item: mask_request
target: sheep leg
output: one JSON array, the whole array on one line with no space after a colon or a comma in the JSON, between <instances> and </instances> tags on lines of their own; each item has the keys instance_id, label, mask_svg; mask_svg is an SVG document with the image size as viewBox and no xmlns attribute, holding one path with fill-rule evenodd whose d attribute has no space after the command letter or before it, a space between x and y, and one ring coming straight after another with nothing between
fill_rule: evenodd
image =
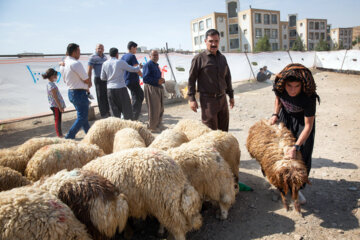
<instances>
[{"instance_id":1,"label":"sheep leg","mask_svg":"<svg viewBox=\"0 0 360 240\"><path fill-rule=\"evenodd\" d=\"M292 198L294 201L294 206L296 211L300 213L301 213L301 209L300 204L298 200L298 191L293 191Z\"/></svg>"},{"instance_id":2,"label":"sheep leg","mask_svg":"<svg viewBox=\"0 0 360 240\"><path fill-rule=\"evenodd\" d=\"M229 207L227 205L229 204L219 203L220 207L220 220L224 220L227 219L228 215L228 211Z\"/></svg>"},{"instance_id":3,"label":"sheep leg","mask_svg":"<svg viewBox=\"0 0 360 240\"><path fill-rule=\"evenodd\" d=\"M157 233L158 237L164 237L165 233L165 228L163 224L162 226L161 222Z\"/></svg>"},{"instance_id":4,"label":"sheep leg","mask_svg":"<svg viewBox=\"0 0 360 240\"><path fill-rule=\"evenodd\" d=\"M169 235L167 239L168 240L186 240L185 235L186 234L180 233L175 234L169 233Z\"/></svg>"},{"instance_id":5,"label":"sheep leg","mask_svg":"<svg viewBox=\"0 0 360 240\"><path fill-rule=\"evenodd\" d=\"M289 205L286 199L286 198L285 194L281 191L280 190L282 201L282 202L286 210L289 211Z\"/></svg>"}]
</instances>

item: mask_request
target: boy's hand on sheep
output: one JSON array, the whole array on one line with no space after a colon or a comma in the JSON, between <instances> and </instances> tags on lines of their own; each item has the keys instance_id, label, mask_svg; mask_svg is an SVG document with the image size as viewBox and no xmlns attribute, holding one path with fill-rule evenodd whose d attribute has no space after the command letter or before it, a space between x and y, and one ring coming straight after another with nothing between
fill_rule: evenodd
<instances>
[{"instance_id":1,"label":"boy's hand on sheep","mask_svg":"<svg viewBox=\"0 0 360 240\"><path fill-rule=\"evenodd\" d=\"M296 156L296 149L297 148L293 147L291 148L287 151L286 156L285 158L288 159L294 159Z\"/></svg>"}]
</instances>

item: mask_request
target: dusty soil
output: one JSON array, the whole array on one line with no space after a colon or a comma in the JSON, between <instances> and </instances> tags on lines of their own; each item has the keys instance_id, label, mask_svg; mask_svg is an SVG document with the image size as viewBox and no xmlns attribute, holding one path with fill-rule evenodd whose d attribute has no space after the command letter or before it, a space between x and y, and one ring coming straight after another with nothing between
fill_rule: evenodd
<instances>
[{"instance_id":1,"label":"dusty soil","mask_svg":"<svg viewBox=\"0 0 360 240\"><path fill-rule=\"evenodd\" d=\"M283 207L277 191L271 187L262 175L258 163L249 156L245 146L248 130L255 122L263 118L267 118L272 114L274 98L270 82L259 83L253 82L242 82L234 85L235 91L235 107L230 112L230 132L237 137L242 152L241 157L240 180L253 188L254 192L240 192L237 197L236 202L231 209L227 220L221 221L215 218L216 207L208 207L203 210L204 222L201 230L187 234L187 239L314 239L360 239L360 174L359 170L360 142L359 138L360 130L360 76L314 71L314 75L318 88L318 93L321 98L321 104L317 106L316 123L316 133L312 169L310 173L311 184L303 192L307 199L307 204L302 207L302 214L298 214L294 210L286 211ZM55 136L52 117L45 117L0 126L0 148L11 147L18 145L30 138L37 136ZM177 123L182 118L200 119L200 113L193 113L185 102L165 106L164 122L166 126ZM136 226L134 239L156 239L156 223L150 219ZM75 113L66 113L63 119L63 133L67 132L74 120ZM145 123L147 116L145 112L141 119ZM77 136L80 140L85 134L81 132ZM122 239L122 235L115 238Z\"/></svg>"}]
</instances>

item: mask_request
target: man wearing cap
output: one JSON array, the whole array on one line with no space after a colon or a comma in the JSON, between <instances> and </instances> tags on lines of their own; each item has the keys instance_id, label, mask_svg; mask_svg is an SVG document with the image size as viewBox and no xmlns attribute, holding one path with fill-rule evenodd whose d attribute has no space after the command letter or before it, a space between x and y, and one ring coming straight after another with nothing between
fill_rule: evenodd
<instances>
[{"instance_id":1,"label":"man wearing cap","mask_svg":"<svg viewBox=\"0 0 360 240\"><path fill-rule=\"evenodd\" d=\"M103 63L100 77L102 81L107 81L107 93L110 110L111 115L115 117L121 117L121 114L123 114L124 119L132 120L132 111L130 98L126 86L124 76L124 71L135 72L139 72L141 68L130 66L125 61L117 59L119 58L118 48L111 48L109 51L111 58Z\"/></svg>"},{"instance_id":2,"label":"man wearing cap","mask_svg":"<svg viewBox=\"0 0 360 240\"><path fill-rule=\"evenodd\" d=\"M229 96L229 104L231 109L235 105L230 71L225 56L218 50L220 38L219 32L214 29L209 29L205 35L205 41L207 49L193 58L189 74L188 87L188 92L190 108L195 112L197 112L198 106L195 96L196 91L200 92L200 102L202 114L202 122L210 128L214 130L219 129L223 131L228 131L229 125L229 113L226 94ZM197 81L197 90L195 86Z\"/></svg>"},{"instance_id":3,"label":"man wearing cap","mask_svg":"<svg viewBox=\"0 0 360 240\"><path fill-rule=\"evenodd\" d=\"M94 70L94 83L95 85L98 104L100 114L102 118L106 118L106 117L110 116L109 110L109 106L107 96L107 83L103 81L101 81L100 77L102 65L107 59L107 58L104 54L104 46L101 44L97 44L96 47L95 52L94 54L90 56L88 63L88 75L90 80L92 76L92 70Z\"/></svg>"},{"instance_id":4,"label":"man wearing cap","mask_svg":"<svg viewBox=\"0 0 360 240\"><path fill-rule=\"evenodd\" d=\"M143 99L144 101L144 93L140 85L140 82L139 75L142 76L142 74L141 74L125 71L125 72L124 76L126 85L131 92L132 107L133 115L133 120L138 120L140 115ZM127 62L130 66L134 66L135 67L139 65L135 55L137 51L137 45L134 41L130 41L127 46L129 52L127 54L123 55L121 59ZM139 67L142 67L141 63Z\"/></svg>"}]
</instances>

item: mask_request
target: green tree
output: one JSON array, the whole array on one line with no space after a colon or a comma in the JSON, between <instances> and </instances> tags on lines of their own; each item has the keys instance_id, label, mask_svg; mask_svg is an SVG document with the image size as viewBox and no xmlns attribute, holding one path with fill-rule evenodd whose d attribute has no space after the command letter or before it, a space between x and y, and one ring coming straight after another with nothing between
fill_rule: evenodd
<instances>
[{"instance_id":1,"label":"green tree","mask_svg":"<svg viewBox=\"0 0 360 240\"><path fill-rule=\"evenodd\" d=\"M328 51L330 50L330 46L329 45L325 40L321 39L319 43L315 46L315 51Z\"/></svg>"},{"instance_id":2,"label":"green tree","mask_svg":"<svg viewBox=\"0 0 360 240\"><path fill-rule=\"evenodd\" d=\"M352 41L352 46L356 46L355 45L360 43L360 35L356 37L354 41Z\"/></svg>"},{"instance_id":3,"label":"green tree","mask_svg":"<svg viewBox=\"0 0 360 240\"><path fill-rule=\"evenodd\" d=\"M266 35L260 39L257 43L254 49L254 52L262 52L271 51L271 48L269 40L267 36Z\"/></svg>"},{"instance_id":4,"label":"green tree","mask_svg":"<svg viewBox=\"0 0 360 240\"><path fill-rule=\"evenodd\" d=\"M292 48L291 49L291 50L296 51L304 51L304 45L300 37L298 36L293 44Z\"/></svg>"}]
</instances>

